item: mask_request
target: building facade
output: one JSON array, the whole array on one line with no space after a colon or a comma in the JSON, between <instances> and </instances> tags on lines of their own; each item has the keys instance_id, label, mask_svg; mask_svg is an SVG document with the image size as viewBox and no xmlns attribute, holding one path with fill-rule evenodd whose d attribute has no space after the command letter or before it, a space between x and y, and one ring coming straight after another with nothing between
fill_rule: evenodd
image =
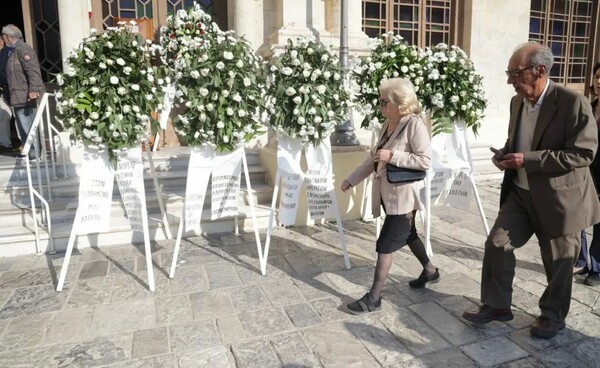
<instances>
[{"instance_id":1,"label":"building facade","mask_svg":"<svg viewBox=\"0 0 600 368\"><path fill-rule=\"evenodd\" d=\"M472 145L484 147L501 145L506 136L508 117L508 103L514 91L506 82L504 71L511 53L518 44L532 39L551 46L557 62L551 73L553 80L584 93L588 92L592 65L600 58L598 43L598 1L586 0L348 0L349 10L348 18L349 48L350 55L363 55L368 53L368 39L384 32L393 32L402 35L408 42L423 47L443 42L460 46L473 60L478 71L482 76L489 104L479 135L470 137ZM149 39L157 28L165 24L168 15L192 5L193 0L12 0L19 5L16 10L6 11L0 18L3 24L12 23L22 27L26 40L38 53L45 82L51 82L54 74L62 71L64 58L89 32L90 28L101 30L125 19L136 19L143 23ZM230 29L249 40L259 54L268 57L274 48L282 47L288 38L311 34L326 44L339 45L341 0L196 0L223 29ZM360 141L367 144L370 140L370 132L357 130Z\"/></svg>"}]
</instances>

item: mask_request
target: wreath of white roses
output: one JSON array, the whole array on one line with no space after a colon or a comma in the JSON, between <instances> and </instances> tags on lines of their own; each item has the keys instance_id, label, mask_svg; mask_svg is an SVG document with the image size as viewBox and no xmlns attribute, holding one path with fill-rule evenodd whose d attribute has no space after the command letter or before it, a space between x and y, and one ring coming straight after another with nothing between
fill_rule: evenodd
<instances>
[{"instance_id":1,"label":"wreath of white roses","mask_svg":"<svg viewBox=\"0 0 600 368\"><path fill-rule=\"evenodd\" d=\"M262 121L265 110L264 104L266 91L264 72L264 63L255 55L247 40L235 38L231 32L222 32L208 14L204 13L197 3L186 11L182 9L167 19L167 26L161 29L162 60L170 69L176 90L175 105L184 108L174 121L174 127L183 143L191 146L210 145L215 146L218 151L231 151L245 142L266 131Z\"/></svg>"},{"instance_id":2,"label":"wreath of white roses","mask_svg":"<svg viewBox=\"0 0 600 368\"><path fill-rule=\"evenodd\" d=\"M147 137L148 123L155 122L151 117L151 112L155 110L158 102L154 71L150 64L149 50L139 37L133 34L123 27L109 28L99 36L93 29L91 36L83 40L77 49L72 52L67 60L68 72L55 76L59 87L56 93L57 105L57 120L72 133L76 140L82 141L85 146L108 151L111 161L116 163L116 152L136 146Z\"/></svg>"},{"instance_id":3,"label":"wreath of white roses","mask_svg":"<svg viewBox=\"0 0 600 368\"><path fill-rule=\"evenodd\" d=\"M482 77L476 73L473 62L469 59L465 52L457 46L451 46L441 43L433 47L426 48L425 55L429 71L421 92L422 104L431 113L432 127L432 134L451 132L456 122L463 123L477 135L487 104L482 82Z\"/></svg>"},{"instance_id":4,"label":"wreath of white roses","mask_svg":"<svg viewBox=\"0 0 600 368\"><path fill-rule=\"evenodd\" d=\"M269 98L270 124L279 133L284 133L293 138L301 139L305 143L312 143L316 145L329 136L334 130L336 125L346 120L351 100L351 94L344 79L337 55L331 49L309 37L303 37L295 41L289 40L283 52L275 54L270 68L269 85Z\"/></svg>"},{"instance_id":5,"label":"wreath of white roses","mask_svg":"<svg viewBox=\"0 0 600 368\"><path fill-rule=\"evenodd\" d=\"M427 72L423 52L418 47L409 45L401 36L388 33L371 40L371 55L363 59L359 59L354 61L353 71L358 87L356 102L364 116L360 127L372 129L379 128L385 120L379 108L379 86L383 79L400 77L408 79L413 83L418 96L421 95L424 76Z\"/></svg>"}]
</instances>

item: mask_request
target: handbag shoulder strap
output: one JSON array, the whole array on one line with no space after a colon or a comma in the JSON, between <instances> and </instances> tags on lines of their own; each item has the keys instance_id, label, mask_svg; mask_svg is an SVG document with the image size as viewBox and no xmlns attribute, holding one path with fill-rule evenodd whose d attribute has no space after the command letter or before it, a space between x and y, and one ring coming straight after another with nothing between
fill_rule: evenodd
<instances>
[{"instance_id":1,"label":"handbag shoulder strap","mask_svg":"<svg viewBox=\"0 0 600 368\"><path fill-rule=\"evenodd\" d=\"M406 128L410 122L410 120L408 120L405 124L400 130L396 136L395 140L396 139L398 139Z\"/></svg>"}]
</instances>

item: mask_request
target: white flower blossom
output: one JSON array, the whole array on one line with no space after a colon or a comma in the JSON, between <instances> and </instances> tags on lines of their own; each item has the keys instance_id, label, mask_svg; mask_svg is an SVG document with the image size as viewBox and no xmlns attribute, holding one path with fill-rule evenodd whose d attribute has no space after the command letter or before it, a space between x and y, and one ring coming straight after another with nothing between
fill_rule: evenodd
<instances>
[{"instance_id":1,"label":"white flower blossom","mask_svg":"<svg viewBox=\"0 0 600 368\"><path fill-rule=\"evenodd\" d=\"M295 95L296 94L296 90L292 87L287 87L285 91L286 95L291 96Z\"/></svg>"}]
</instances>

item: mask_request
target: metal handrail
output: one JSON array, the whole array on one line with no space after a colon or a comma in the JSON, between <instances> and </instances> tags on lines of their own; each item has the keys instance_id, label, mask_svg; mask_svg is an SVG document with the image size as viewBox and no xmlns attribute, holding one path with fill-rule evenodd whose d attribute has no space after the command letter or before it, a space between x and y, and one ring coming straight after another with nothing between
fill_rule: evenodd
<instances>
[{"instance_id":1,"label":"metal handrail","mask_svg":"<svg viewBox=\"0 0 600 368\"><path fill-rule=\"evenodd\" d=\"M51 232L51 222L50 211L48 201L52 200L52 184L49 171L48 158L50 159L52 168L53 179L57 178L56 171L56 151L53 140L53 131L59 138L60 148L62 151L61 155L64 173L67 178L66 158L65 145L59 131L53 126L50 120L50 114L48 101L49 97L55 95L50 93L44 93L41 99L29 133L23 147L22 153L25 157L28 182L35 235L36 253L41 254L40 242L38 230L38 221L34 197L38 198L45 208L41 215L46 215L45 221L47 225L50 253L55 253L53 238ZM34 146L36 170L38 185L37 191L33 185L30 162L28 153L32 145ZM44 162L46 187L48 192L48 200L44 199L44 187L40 167L40 160ZM47 151L43 119L45 113L50 145L50 156ZM39 132L42 144L41 151L38 145L38 130ZM44 223L43 217L41 222Z\"/></svg>"}]
</instances>

